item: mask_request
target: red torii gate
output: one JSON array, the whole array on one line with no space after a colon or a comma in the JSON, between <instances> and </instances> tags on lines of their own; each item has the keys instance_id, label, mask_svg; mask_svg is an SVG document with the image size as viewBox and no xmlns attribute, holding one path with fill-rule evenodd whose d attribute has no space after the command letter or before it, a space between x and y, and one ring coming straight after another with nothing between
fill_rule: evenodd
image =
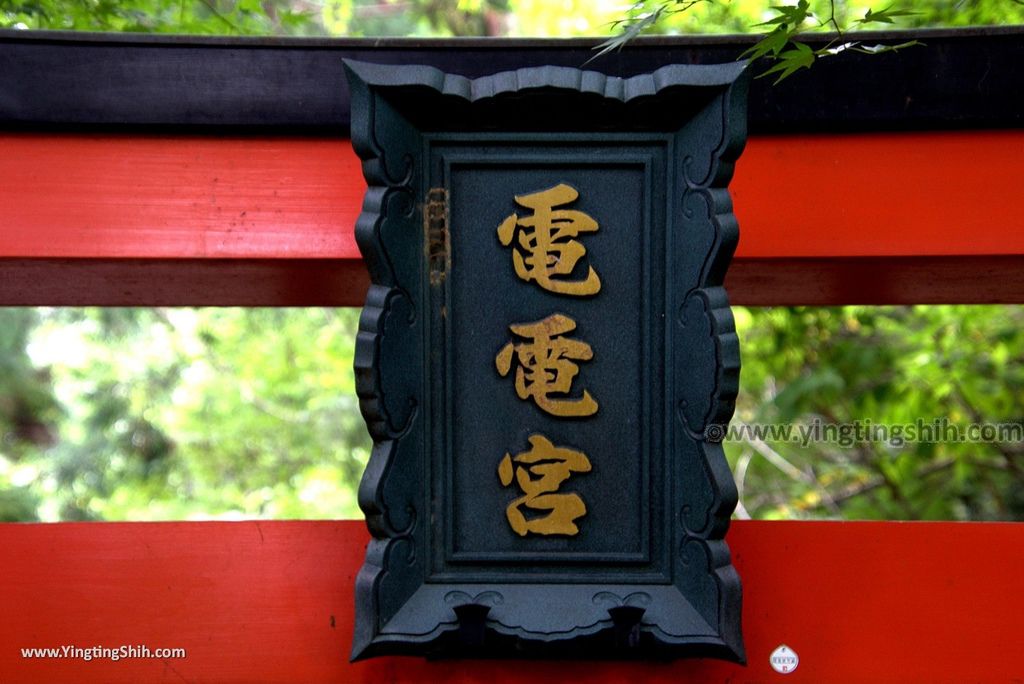
<instances>
[{"instance_id":1,"label":"red torii gate","mask_svg":"<svg viewBox=\"0 0 1024 684\"><path fill-rule=\"evenodd\" d=\"M551 681L774 681L767 655L783 642L801 655L792 681L1007 681L1022 677L1024 667L1013 647L1024 600L1017 587L1024 553L1024 528L1016 524L735 522L727 537L743 584L747 668L709 660L666 663L438 662L389 657L351 665L352 586L368 536L360 522L235 522L0 524L0 682L316 682ZM214 128L216 136L190 125L111 128L117 121L34 122L0 99L0 303L7 305L360 305L367 281L351 234L364 188L358 161L344 138L322 130ZM957 122L958 130L899 130L859 126L858 133L759 130L755 122L732 187L743 236L727 285L737 305L1024 301L1024 195L1020 191L1024 136L1017 120L976 112ZM100 661L22 658L21 648L66 646L186 647L187 659ZM37 64L40 49L65 60L90 39L35 37L0 35L0 65ZM199 44L244 50L248 42L112 40L126 52L161 45L165 56ZM0 95L18 92L17 76L0 68ZM952 33L943 39L959 50L976 36ZM655 44L665 52L691 40Z\"/></svg>"}]
</instances>

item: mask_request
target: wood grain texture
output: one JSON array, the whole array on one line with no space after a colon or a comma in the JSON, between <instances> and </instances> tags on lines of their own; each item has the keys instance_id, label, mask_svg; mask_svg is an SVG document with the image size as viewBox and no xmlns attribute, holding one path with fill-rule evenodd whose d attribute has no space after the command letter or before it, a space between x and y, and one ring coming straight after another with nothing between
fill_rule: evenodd
<instances>
[{"instance_id":1,"label":"wood grain texture","mask_svg":"<svg viewBox=\"0 0 1024 684\"><path fill-rule=\"evenodd\" d=\"M741 228L739 257L868 257L1024 254L1024 196L1019 179L1024 168L1024 130L827 136L789 136L752 138L739 162L731 188Z\"/></svg>"},{"instance_id":2,"label":"wood grain texture","mask_svg":"<svg viewBox=\"0 0 1024 684\"><path fill-rule=\"evenodd\" d=\"M0 134L0 255L7 257L304 259L315 258L359 258L352 230L365 190L359 163L347 140L320 139L167 137L156 136Z\"/></svg>"},{"instance_id":3,"label":"wood grain texture","mask_svg":"<svg viewBox=\"0 0 1024 684\"><path fill-rule=\"evenodd\" d=\"M1024 255L968 256L777 258L736 258L726 276L726 286L732 303L749 306L829 306L853 304L883 305L938 304L969 304L1024 303Z\"/></svg>"},{"instance_id":4,"label":"wood grain texture","mask_svg":"<svg viewBox=\"0 0 1024 684\"><path fill-rule=\"evenodd\" d=\"M593 48L601 39L413 38L332 39L187 36L0 30L0 127L100 128L124 131L127 127L170 130L280 132L311 134L347 130L350 109L342 62L343 58L395 65L424 64L472 77L533 66L558 65L579 68L595 56ZM753 81L750 94L749 130L753 134L786 132L1020 127L1024 119L1018 96L1024 87L1022 29L1018 25L849 33L843 40L893 44L917 39L928 48L875 55L847 53L839 60L826 60L775 87L770 78ZM667 64L713 64L733 61L756 40L752 35L639 36L623 49L603 55L586 66L618 77L647 73ZM817 33L802 38L815 48L835 43L836 35Z\"/></svg>"},{"instance_id":5,"label":"wood grain texture","mask_svg":"<svg viewBox=\"0 0 1024 684\"><path fill-rule=\"evenodd\" d=\"M365 186L357 157L344 139L234 138L0 133L0 305L134 305L351 306L361 304L369 282L352 234ZM1024 195L1016 186L1024 160L1024 130L930 134L766 137L750 139L731 186L742 237L726 282L733 304L794 305L1024 302Z\"/></svg>"},{"instance_id":6,"label":"wood grain texture","mask_svg":"<svg viewBox=\"0 0 1024 684\"><path fill-rule=\"evenodd\" d=\"M0 257L99 258L358 259L353 230L365 188L358 159L344 139L230 138L0 133ZM1024 254L1024 197L1018 183L1024 163L1024 130L937 133L780 136L750 138L730 187L742 233L737 258L981 255Z\"/></svg>"},{"instance_id":7,"label":"wood grain texture","mask_svg":"<svg viewBox=\"0 0 1024 684\"><path fill-rule=\"evenodd\" d=\"M0 306L361 306L370 284L364 263L353 259L34 259L0 258Z\"/></svg>"},{"instance_id":8,"label":"wood grain texture","mask_svg":"<svg viewBox=\"0 0 1024 684\"><path fill-rule=\"evenodd\" d=\"M363 306L370 280L363 262L350 259L38 259L0 258L0 306ZM1024 303L1024 255L988 256L734 259L725 278L731 304L754 306L822 306L854 304Z\"/></svg>"},{"instance_id":9,"label":"wood grain texture","mask_svg":"<svg viewBox=\"0 0 1024 684\"><path fill-rule=\"evenodd\" d=\"M0 681L10 684L45 682L197 682L220 683L416 682L487 683L582 681L590 682L775 681L780 677L769 669L768 654L783 642L797 651L801 664L786 682L1011 682L1023 674L1016 643L1024 596L1019 590L1019 560L1024 554L1024 526L1017 524L922 523L734 522L728 538L744 587L744 627L749 663L746 668L721 662L621 663L465 661L429 662L414 658L383 658L350 665L353 583L369 536L361 522L266 522L0 524L0 545L6 557L0 581L4 618L0 623ZM184 660L75 661L22 659L20 647L141 644L188 649Z\"/></svg>"}]
</instances>

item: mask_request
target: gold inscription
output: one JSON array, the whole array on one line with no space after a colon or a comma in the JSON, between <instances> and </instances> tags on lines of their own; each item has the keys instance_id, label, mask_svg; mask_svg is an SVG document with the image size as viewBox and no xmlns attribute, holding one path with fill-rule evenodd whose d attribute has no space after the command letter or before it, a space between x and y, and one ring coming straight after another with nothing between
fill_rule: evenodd
<instances>
[{"instance_id":1,"label":"gold inscription","mask_svg":"<svg viewBox=\"0 0 1024 684\"><path fill-rule=\"evenodd\" d=\"M506 516L512 529L522 537L529 533L545 535L558 534L572 536L580 532L574 521L583 516L587 510L584 501L575 493L556 493L561 485L573 473L582 473L591 471L590 461L583 452L564 447L557 447L543 435L536 434L529 437L530 449L513 456L507 453L499 464L498 473L502 485L507 487L515 480L524 495L510 503L506 509ZM542 516L527 519L524 510L545 512Z\"/></svg>"},{"instance_id":2,"label":"gold inscription","mask_svg":"<svg viewBox=\"0 0 1024 684\"><path fill-rule=\"evenodd\" d=\"M567 395L571 390L573 380L580 370L575 361L588 361L594 356L591 346L585 342L562 336L576 328L576 322L567 316L557 313L535 323L509 325L511 332L529 341L520 343L509 342L498 352L495 361L498 372L504 377L510 372L513 362L517 361L515 376L515 389L519 398L525 400L532 398L536 405L549 414L560 417L583 417L595 414L599 405L586 390L577 398L559 398L550 395Z\"/></svg>"},{"instance_id":3,"label":"gold inscription","mask_svg":"<svg viewBox=\"0 0 1024 684\"><path fill-rule=\"evenodd\" d=\"M524 217L513 213L500 224L497 233L502 246L512 246L512 257L516 274L524 281L534 281L547 291L574 296L585 296L597 293L601 286L600 278L593 268L589 266L587 276L581 280L568 279L579 261L586 253L586 248L575 238L582 233L596 232L600 226L593 218L582 211L556 208L574 201L579 197L579 192L567 184L560 184L547 190L515 196L516 203L534 212ZM518 231L518 239L513 242Z\"/></svg>"}]
</instances>

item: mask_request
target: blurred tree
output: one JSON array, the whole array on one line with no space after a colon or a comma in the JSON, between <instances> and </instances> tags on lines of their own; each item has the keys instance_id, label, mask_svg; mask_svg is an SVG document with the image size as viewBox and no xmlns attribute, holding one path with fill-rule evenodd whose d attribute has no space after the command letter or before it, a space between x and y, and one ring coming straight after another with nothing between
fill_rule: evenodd
<instances>
[{"instance_id":1,"label":"blurred tree","mask_svg":"<svg viewBox=\"0 0 1024 684\"><path fill-rule=\"evenodd\" d=\"M76 0L8 0L0 9L0 27L35 29L235 35L312 36L335 35L361 36L408 35L436 36L504 35L509 0L93 0L87 3Z\"/></svg>"},{"instance_id":2,"label":"blurred tree","mask_svg":"<svg viewBox=\"0 0 1024 684\"><path fill-rule=\"evenodd\" d=\"M904 28L1012 24L1024 24L1024 5L1016 0L894 0L890 3L871 0L788 0L781 2L766 2L762 0L640 0L629 5L625 16L615 18L628 26L644 22L642 30L660 34L691 33L763 33L776 29L779 17L786 14L780 10L806 5L806 13L801 15L796 29L803 31L819 30L832 31L858 28L892 28L895 23ZM873 19L867 27L860 24L869 13Z\"/></svg>"},{"instance_id":3,"label":"blurred tree","mask_svg":"<svg viewBox=\"0 0 1024 684\"><path fill-rule=\"evenodd\" d=\"M357 514L354 489L368 454L369 443L358 409L352 366L357 310L316 309L49 309L41 311L28 348L33 361L25 367L45 369L46 385L36 389L53 407L64 406L63 421L49 407L32 420L48 417L47 433L59 434L36 448L6 446L0 453L0 475L18 495L22 512L34 500L40 508L31 514L47 519L158 519L197 516L332 517ZM20 445L17 425L9 425L5 444ZM26 317L33 311L8 310L4 314ZM0 515L4 515L5 499L0 498ZM19 389L3 396L21 396Z\"/></svg>"},{"instance_id":4,"label":"blurred tree","mask_svg":"<svg viewBox=\"0 0 1024 684\"><path fill-rule=\"evenodd\" d=\"M31 309L0 309L0 439L0 522L36 520L40 501L37 494L29 484L33 474L32 461L56 442L56 430L62 416L60 406L54 395L50 376L46 368L37 368L29 357L27 351L29 339L37 321L37 314Z\"/></svg>"},{"instance_id":5,"label":"blurred tree","mask_svg":"<svg viewBox=\"0 0 1024 684\"><path fill-rule=\"evenodd\" d=\"M989 441L930 441L908 440L890 433L888 440L854 440L851 429L845 441L837 428L856 421L889 427L946 419L959 428L982 421L1024 427L1024 306L919 306L776 309L737 309L737 322L743 345L742 389L735 422L751 424L793 424L810 429L815 423L835 428L830 439L800 445L797 429L791 439L743 434L725 444L740 486L745 513L757 517L812 517L1017 520L1024 518L1024 443L1019 436Z\"/></svg>"},{"instance_id":6,"label":"blurred tree","mask_svg":"<svg viewBox=\"0 0 1024 684\"><path fill-rule=\"evenodd\" d=\"M237 35L360 36L570 36L653 33L766 33L780 27L774 21L801 4L801 0L651 0L623 3L618 0L355 0L87 0L6 0L0 7L0 28ZM1024 23L1024 4L1017 0L900 0L890 3L873 0L806 0L806 11L794 27L791 19L787 31L800 31L856 28L871 10L874 18L861 28L890 28L894 17L904 27L960 26Z\"/></svg>"},{"instance_id":7,"label":"blurred tree","mask_svg":"<svg viewBox=\"0 0 1024 684\"><path fill-rule=\"evenodd\" d=\"M87 0L7 0L0 9L0 26L30 29L198 34L299 35L318 35L314 3L300 0Z\"/></svg>"},{"instance_id":8,"label":"blurred tree","mask_svg":"<svg viewBox=\"0 0 1024 684\"><path fill-rule=\"evenodd\" d=\"M54 441L53 426L61 417L60 407L52 392L51 380L47 371L34 366L26 350L33 330L38 320L36 312L30 309L0 309L0 430L4 437L3 443L16 460L26 448L51 446Z\"/></svg>"},{"instance_id":9,"label":"blurred tree","mask_svg":"<svg viewBox=\"0 0 1024 684\"><path fill-rule=\"evenodd\" d=\"M0 519L158 519L219 516L328 517L357 515L354 490L370 447L357 408L351 366L357 311L310 309L114 309L56 310L0 310L13 343L4 349L3 446L0 450ZM725 444L742 493L741 515L756 517L811 517L1010 520L1024 518L1024 443L1013 440L983 442L829 439L804 441L798 429L868 422L888 426L945 418L960 428L983 421L1024 425L1024 306L921 306L735 309L744 353L743 383L735 424L796 426L792 435L739 433Z\"/></svg>"},{"instance_id":10,"label":"blurred tree","mask_svg":"<svg viewBox=\"0 0 1024 684\"><path fill-rule=\"evenodd\" d=\"M773 76L776 83L814 64L818 59L832 57L850 51L875 55L921 45L917 40L884 43L866 42L863 35L854 40L846 37L847 30L868 31L881 28L892 28L894 24L914 19L910 25L919 27L978 24L1024 23L1024 3L1019 0L900 0L896 3L880 4L872 0L798 0L777 4L764 3L759 0L636 0L629 8L625 16L612 22L617 32L599 46L599 55L619 49L641 33L718 32L746 33L753 32L762 34L760 41L740 55L740 59L767 60L770 66L758 76ZM827 31L833 33L827 43L813 46L804 41L804 36L813 31Z\"/></svg>"}]
</instances>

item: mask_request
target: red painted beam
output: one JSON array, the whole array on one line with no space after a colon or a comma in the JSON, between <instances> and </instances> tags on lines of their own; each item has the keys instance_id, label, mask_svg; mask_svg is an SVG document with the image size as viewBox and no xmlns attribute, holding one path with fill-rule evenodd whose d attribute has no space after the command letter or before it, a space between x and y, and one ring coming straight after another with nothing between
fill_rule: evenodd
<instances>
[{"instance_id":1,"label":"red painted beam","mask_svg":"<svg viewBox=\"0 0 1024 684\"><path fill-rule=\"evenodd\" d=\"M360 303L367 283L352 233L365 188L359 164L347 140L0 133L0 304L144 304L351 305ZM752 138L738 166L732 190L743 234L728 284L735 302L753 304L925 303L930 302L1024 302L1024 195L1017 186L1024 166L1024 130Z\"/></svg>"},{"instance_id":2,"label":"red painted beam","mask_svg":"<svg viewBox=\"0 0 1024 684\"><path fill-rule=\"evenodd\" d=\"M598 662L431 662L409 658L386 658L348 665L353 613L353 584L368 537L361 522L0 524L0 543L5 559L0 577L0 680L6 684L29 682L246 682L358 683L399 682L643 682L980 682L1015 681L1024 674L1017 643L1024 606L1019 567L1024 554L1024 524L735 522L728 538L744 587L744 630L750 664L745 668L713 661L638 664ZM186 649L186 659L120 660L23 659L20 648L140 645ZM769 652L784 642L800 655L799 669L784 678L768 668Z\"/></svg>"},{"instance_id":3,"label":"red painted beam","mask_svg":"<svg viewBox=\"0 0 1024 684\"><path fill-rule=\"evenodd\" d=\"M1020 178L1024 170L1024 131L967 131L963 132L900 133L838 136L787 136L751 139L738 163L732 189L742 237L736 255L750 258L939 256L1024 254L1024 195Z\"/></svg>"},{"instance_id":4,"label":"red painted beam","mask_svg":"<svg viewBox=\"0 0 1024 684\"><path fill-rule=\"evenodd\" d=\"M358 161L346 139L268 139L7 133L0 135L0 257L97 258L358 259L352 232L365 188ZM1024 198L1019 181L1024 170L1024 130L833 136L783 136L751 139L738 165L732 189L743 233L737 256L748 258L975 255L1024 254Z\"/></svg>"},{"instance_id":5,"label":"red painted beam","mask_svg":"<svg viewBox=\"0 0 1024 684\"><path fill-rule=\"evenodd\" d=\"M365 188L358 160L347 140L234 138L0 133L0 257L144 258L204 258L359 259L352 232Z\"/></svg>"}]
</instances>

